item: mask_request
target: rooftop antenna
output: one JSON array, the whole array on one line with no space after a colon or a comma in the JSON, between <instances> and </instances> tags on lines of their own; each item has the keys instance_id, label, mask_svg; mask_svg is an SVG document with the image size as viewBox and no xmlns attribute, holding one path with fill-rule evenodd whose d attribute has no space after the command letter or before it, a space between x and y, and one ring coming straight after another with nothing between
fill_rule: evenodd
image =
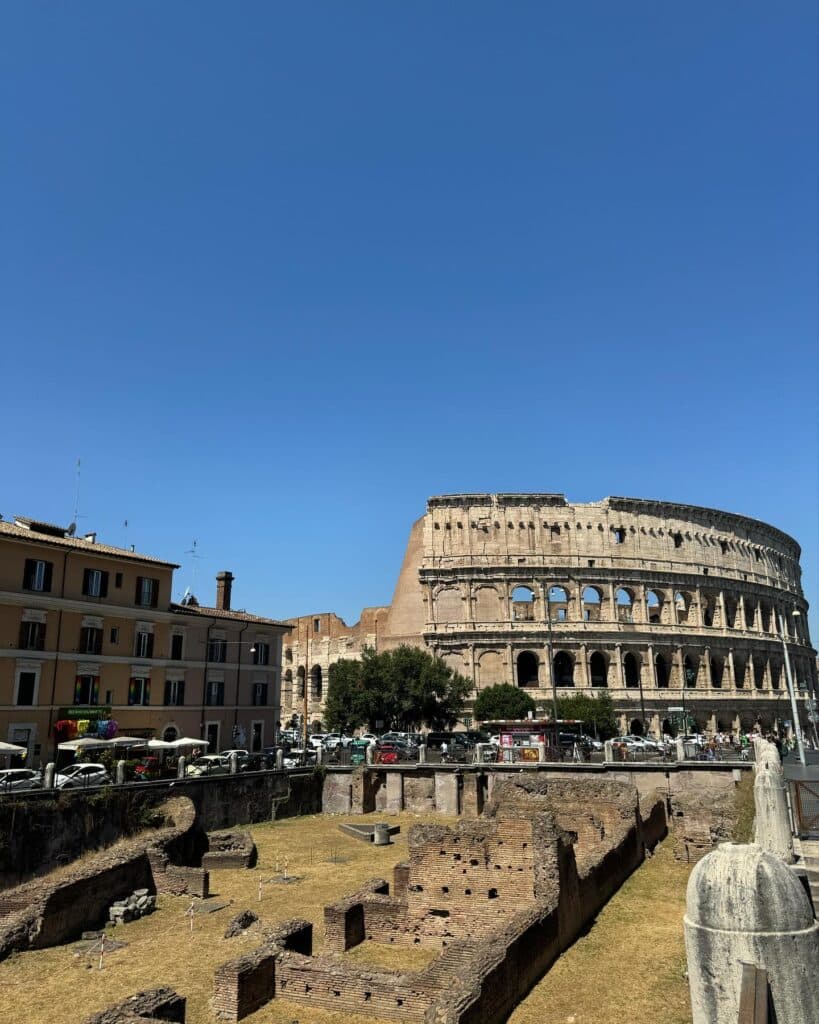
<instances>
[{"instance_id":1,"label":"rooftop antenna","mask_svg":"<svg viewBox=\"0 0 819 1024\"><path fill-rule=\"evenodd\" d=\"M80 484L81 482L81 461L79 456L76 461L76 475L75 496L72 523L74 526L76 532L76 527L79 517Z\"/></svg>"},{"instance_id":2,"label":"rooftop antenna","mask_svg":"<svg viewBox=\"0 0 819 1024\"><path fill-rule=\"evenodd\" d=\"M198 554L198 542L195 538L192 543L192 548L186 551L185 554L190 556L193 563L191 573L191 585L186 588L186 595L195 594L197 567L197 562L201 556Z\"/></svg>"}]
</instances>

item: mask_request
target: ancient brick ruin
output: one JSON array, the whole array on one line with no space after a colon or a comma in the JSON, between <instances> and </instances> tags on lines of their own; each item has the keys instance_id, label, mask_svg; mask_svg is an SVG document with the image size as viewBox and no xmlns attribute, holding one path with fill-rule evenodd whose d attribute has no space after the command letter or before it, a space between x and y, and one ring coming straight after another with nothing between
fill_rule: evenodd
<instances>
[{"instance_id":1,"label":"ancient brick ruin","mask_svg":"<svg viewBox=\"0 0 819 1024\"><path fill-rule=\"evenodd\" d=\"M325 908L325 952L312 956L312 928L306 921L287 922L267 934L265 942L253 952L224 964L216 974L213 1008L219 1018L236 1022L276 997L319 1007L389 1019L460 1024L501 1022L633 870L665 831L665 804L659 796L639 799L636 789L623 783L588 780L547 780L533 775L498 781L482 816L449 825L419 825L410 830L408 862L395 867L392 889L385 879L374 879L345 899ZM428 946L441 952L423 971L401 972L353 965L342 954L363 941Z\"/></svg>"}]
</instances>

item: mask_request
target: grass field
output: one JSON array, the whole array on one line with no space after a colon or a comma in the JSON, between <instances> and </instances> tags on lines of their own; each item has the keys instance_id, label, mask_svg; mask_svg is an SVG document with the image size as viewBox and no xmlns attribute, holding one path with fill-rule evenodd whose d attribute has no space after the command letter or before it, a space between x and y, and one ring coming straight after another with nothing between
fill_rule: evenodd
<instances>
[{"instance_id":1,"label":"grass field","mask_svg":"<svg viewBox=\"0 0 819 1024\"><path fill-rule=\"evenodd\" d=\"M227 940L222 937L228 921L242 909L251 908L267 922L302 916L314 922L314 948L320 952L323 936L323 907L375 875L390 879L393 865L406 857L406 833L411 824L443 818L402 814L395 819L403 828L394 845L378 849L338 832L338 818L308 817L255 826L251 829L259 851L259 866L253 870L220 870L211 874L212 893L232 904L212 914L195 914L192 933L185 912L192 902L187 898L159 897L157 914L112 930L111 935L128 943L126 948L111 953L100 971L95 958L77 956L72 945L19 954L0 965L0 1015L33 1024L80 1024L87 1016L142 989L168 985L188 998L188 1024L213 1024L209 1007L215 969L223 962L254 948L261 941L258 932ZM687 1024L689 1019L681 925L688 869L675 863L668 849L661 848L657 855L637 871L601 913L593 928L565 954L513 1015L511 1024L618 1024L626 1015L633 1024ZM246 1020L251 1024L371 1024L374 1018L324 1011L276 999ZM360 964L412 970L422 969L433 955L430 951L392 948L366 943L346 955ZM285 886L264 881L274 876L277 857L281 871L287 857L289 873L301 876L300 881ZM343 820L373 820L362 816ZM261 903L258 879L263 879Z\"/></svg>"},{"instance_id":2,"label":"grass field","mask_svg":"<svg viewBox=\"0 0 819 1024\"><path fill-rule=\"evenodd\" d=\"M675 862L668 840L629 879L602 910L592 928L567 951L510 1017L509 1024L619 1024L626 1019L632 1024L690 1024L691 1018L682 926L689 867Z\"/></svg>"}]
</instances>

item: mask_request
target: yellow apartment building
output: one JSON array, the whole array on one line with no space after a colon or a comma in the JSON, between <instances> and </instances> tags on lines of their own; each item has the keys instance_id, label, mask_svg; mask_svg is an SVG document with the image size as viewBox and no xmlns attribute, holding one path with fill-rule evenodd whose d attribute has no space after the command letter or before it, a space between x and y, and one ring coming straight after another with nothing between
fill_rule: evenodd
<instances>
[{"instance_id":1,"label":"yellow apartment building","mask_svg":"<svg viewBox=\"0 0 819 1024\"><path fill-rule=\"evenodd\" d=\"M175 565L150 556L98 543L94 533L79 537L56 525L19 517L0 523L0 738L28 748L27 764L35 766L53 759L59 740L95 732L164 739L199 736L212 752L234 747L257 751L275 742L280 713L282 639L291 627L281 622L231 609L233 574L224 571L217 575L215 606L205 608L192 596L180 604L171 601Z\"/></svg>"}]
</instances>

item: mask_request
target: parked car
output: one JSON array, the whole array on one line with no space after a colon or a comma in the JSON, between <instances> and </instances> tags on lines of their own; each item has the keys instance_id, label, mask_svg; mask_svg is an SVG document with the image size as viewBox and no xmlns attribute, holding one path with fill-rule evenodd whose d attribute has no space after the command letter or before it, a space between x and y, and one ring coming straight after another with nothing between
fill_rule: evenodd
<instances>
[{"instance_id":1,"label":"parked car","mask_svg":"<svg viewBox=\"0 0 819 1024\"><path fill-rule=\"evenodd\" d=\"M400 759L400 750L395 744L389 743L380 743L376 750L376 763L385 764L397 764Z\"/></svg>"},{"instance_id":2,"label":"parked car","mask_svg":"<svg viewBox=\"0 0 819 1024\"><path fill-rule=\"evenodd\" d=\"M199 777L229 774L229 766L227 761L220 755L205 755L192 761L186 768L186 776L195 777Z\"/></svg>"},{"instance_id":3,"label":"parked car","mask_svg":"<svg viewBox=\"0 0 819 1024\"><path fill-rule=\"evenodd\" d=\"M377 736L371 733L365 733L355 738L361 741L368 743L377 743L379 739Z\"/></svg>"},{"instance_id":4,"label":"parked car","mask_svg":"<svg viewBox=\"0 0 819 1024\"><path fill-rule=\"evenodd\" d=\"M55 776L55 788L61 789L78 788L89 786L97 786L109 784L111 779L104 765L91 763L76 763L67 767Z\"/></svg>"},{"instance_id":5,"label":"parked car","mask_svg":"<svg viewBox=\"0 0 819 1024\"><path fill-rule=\"evenodd\" d=\"M338 748L347 749L352 741L352 738L342 733L327 733L324 740L324 745L327 750L334 750Z\"/></svg>"},{"instance_id":6,"label":"parked car","mask_svg":"<svg viewBox=\"0 0 819 1024\"><path fill-rule=\"evenodd\" d=\"M22 768L0 770L0 793L20 790L37 789L42 788L42 777L40 772L32 769Z\"/></svg>"},{"instance_id":7,"label":"parked car","mask_svg":"<svg viewBox=\"0 0 819 1024\"><path fill-rule=\"evenodd\" d=\"M235 753L240 759L247 759L249 756L249 751L245 749L233 748L221 752L220 756L227 759L230 755Z\"/></svg>"},{"instance_id":8,"label":"parked car","mask_svg":"<svg viewBox=\"0 0 819 1024\"><path fill-rule=\"evenodd\" d=\"M308 743L315 749L324 746L324 741L327 734L318 732L311 734L308 738Z\"/></svg>"}]
</instances>

